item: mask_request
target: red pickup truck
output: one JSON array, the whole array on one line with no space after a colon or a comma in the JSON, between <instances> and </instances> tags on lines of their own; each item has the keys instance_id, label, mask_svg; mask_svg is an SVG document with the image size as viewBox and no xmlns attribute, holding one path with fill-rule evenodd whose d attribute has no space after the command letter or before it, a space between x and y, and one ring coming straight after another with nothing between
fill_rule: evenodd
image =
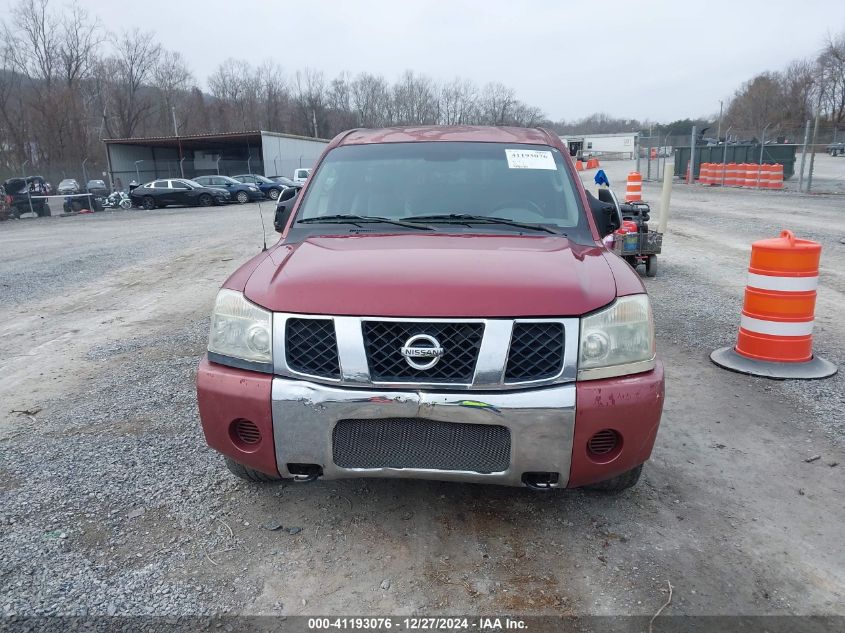
<instances>
[{"instance_id":1,"label":"red pickup truck","mask_svg":"<svg viewBox=\"0 0 845 633\"><path fill-rule=\"evenodd\" d=\"M278 203L276 223L282 239L238 269L224 284L214 304L208 350L197 373L198 406L207 443L224 455L231 472L250 481L399 477L502 484L540 489L587 486L617 491L635 484L656 438L664 397L663 366L656 357L651 306L638 273L601 243L619 225L618 210L587 195L559 138L543 129L460 127L352 129L331 141L299 196Z\"/></svg>"}]
</instances>

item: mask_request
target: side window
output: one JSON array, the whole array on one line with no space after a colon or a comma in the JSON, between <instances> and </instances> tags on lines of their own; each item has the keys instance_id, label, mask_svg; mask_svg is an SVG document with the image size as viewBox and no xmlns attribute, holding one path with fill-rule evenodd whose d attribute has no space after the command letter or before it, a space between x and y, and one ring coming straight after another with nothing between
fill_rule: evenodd
<instances>
[{"instance_id":1,"label":"side window","mask_svg":"<svg viewBox=\"0 0 845 633\"><path fill-rule=\"evenodd\" d=\"M171 180L170 183L171 188L174 189L183 190L188 189L188 187L185 183L175 180Z\"/></svg>"},{"instance_id":2,"label":"side window","mask_svg":"<svg viewBox=\"0 0 845 633\"><path fill-rule=\"evenodd\" d=\"M167 181L154 181L151 186L156 189L163 188L167 188L168 186Z\"/></svg>"}]
</instances>

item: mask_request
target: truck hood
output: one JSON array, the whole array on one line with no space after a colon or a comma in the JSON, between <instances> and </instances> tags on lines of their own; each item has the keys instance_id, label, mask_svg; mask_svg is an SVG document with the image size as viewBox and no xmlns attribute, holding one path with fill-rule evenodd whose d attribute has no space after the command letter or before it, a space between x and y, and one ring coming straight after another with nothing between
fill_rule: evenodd
<instances>
[{"instance_id":1,"label":"truck hood","mask_svg":"<svg viewBox=\"0 0 845 633\"><path fill-rule=\"evenodd\" d=\"M559 236L538 237L490 235L403 234L370 236L315 237L293 245L280 245L257 265L244 286L245 297L273 311L318 314L408 317L497 317L578 316L608 304L617 297L614 277L600 247L579 245Z\"/></svg>"}]
</instances>

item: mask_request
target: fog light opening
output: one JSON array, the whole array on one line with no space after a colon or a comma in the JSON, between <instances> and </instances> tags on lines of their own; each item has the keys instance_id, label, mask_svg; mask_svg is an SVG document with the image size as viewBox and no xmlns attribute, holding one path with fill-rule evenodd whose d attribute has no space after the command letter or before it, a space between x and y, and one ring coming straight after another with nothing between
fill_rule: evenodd
<instances>
[{"instance_id":1,"label":"fog light opening","mask_svg":"<svg viewBox=\"0 0 845 633\"><path fill-rule=\"evenodd\" d=\"M246 452L251 452L256 451L262 439L261 431L255 423L249 420L243 419L236 419L231 422L229 429L230 440L240 449Z\"/></svg>"},{"instance_id":2,"label":"fog light opening","mask_svg":"<svg viewBox=\"0 0 845 633\"><path fill-rule=\"evenodd\" d=\"M323 468L319 465L313 464L288 463L287 467L295 482L302 483L313 481L323 475Z\"/></svg>"},{"instance_id":3,"label":"fog light opening","mask_svg":"<svg viewBox=\"0 0 845 633\"><path fill-rule=\"evenodd\" d=\"M602 462L607 462L612 460L621 452L622 444L622 436L616 431L612 429L603 429L592 436L587 443L587 451L588 455L593 461Z\"/></svg>"}]
</instances>

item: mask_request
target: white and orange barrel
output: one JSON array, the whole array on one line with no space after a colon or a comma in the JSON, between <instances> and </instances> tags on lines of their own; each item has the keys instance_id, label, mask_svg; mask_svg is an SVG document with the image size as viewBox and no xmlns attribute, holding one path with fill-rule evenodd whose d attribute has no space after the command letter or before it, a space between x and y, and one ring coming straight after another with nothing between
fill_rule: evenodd
<instances>
[{"instance_id":1,"label":"white and orange barrel","mask_svg":"<svg viewBox=\"0 0 845 633\"><path fill-rule=\"evenodd\" d=\"M711 173L711 175L713 178L713 184L719 185L723 185L726 177L726 165L723 163L714 163L714 168Z\"/></svg>"},{"instance_id":2,"label":"white and orange barrel","mask_svg":"<svg viewBox=\"0 0 845 633\"><path fill-rule=\"evenodd\" d=\"M814 353L812 336L821 251L821 244L809 240L797 239L791 231L783 230L778 238L761 240L753 243L738 336L735 346L722 347L712 352L710 358L717 365L736 372L778 379L816 379L829 377L837 372L837 366Z\"/></svg>"},{"instance_id":3,"label":"white and orange barrel","mask_svg":"<svg viewBox=\"0 0 845 633\"><path fill-rule=\"evenodd\" d=\"M700 184L708 185L712 184L711 169L711 164L709 163L702 162L700 166L699 179Z\"/></svg>"},{"instance_id":4,"label":"white and orange barrel","mask_svg":"<svg viewBox=\"0 0 845 633\"><path fill-rule=\"evenodd\" d=\"M744 187L749 188L757 188L758 184L759 169L760 165L751 163L745 165L744 182Z\"/></svg>"},{"instance_id":5,"label":"white and orange barrel","mask_svg":"<svg viewBox=\"0 0 845 633\"><path fill-rule=\"evenodd\" d=\"M769 188L774 189L782 189L784 178L783 165L778 163L770 166L771 170L769 173Z\"/></svg>"},{"instance_id":6,"label":"white and orange barrel","mask_svg":"<svg viewBox=\"0 0 845 633\"><path fill-rule=\"evenodd\" d=\"M627 180L625 201L629 202L642 201L642 178L641 174L635 171L631 171L628 175Z\"/></svg>"},{"instance_id":7,"label":"white and orange barrel","mask_svg":"<svg viewBox=\"0 0 845 633\"><path fill-rule=\"evenodd\" d=\"M753 242L740 328L735 350L739 354L753 359L778 362L805 362L812 358L812 335L821 246L818 242L796 238L791 231L783 230L780 237Z\"/></svg>"},{"instance_id":8,"label":"white and orange barrel","mask_svg":"<svg viewBox=\"0 0 845 633\"><path fill-rule=\"evenodd\" d=\"M724 182L725 186L737 186L737 163L728 163L725 168L725 178Z\"/></svg>"}]
</instances>

